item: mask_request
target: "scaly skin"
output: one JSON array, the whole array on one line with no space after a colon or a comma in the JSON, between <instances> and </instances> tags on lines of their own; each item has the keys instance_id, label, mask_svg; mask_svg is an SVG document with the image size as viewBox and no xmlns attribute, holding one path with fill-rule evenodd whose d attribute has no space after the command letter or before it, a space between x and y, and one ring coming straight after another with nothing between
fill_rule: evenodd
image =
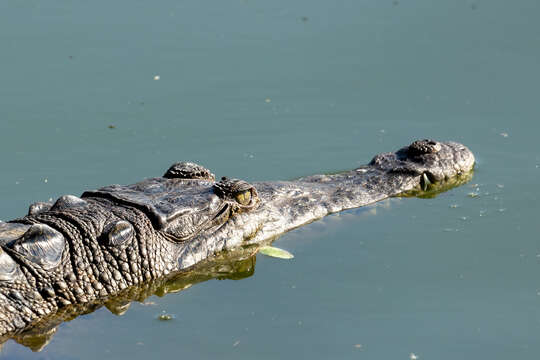
<instances>
[{"instance_id":1,"label":"scaly skin","mask_svg":"<svg viewBox=\"0 0 540 360\"><path fill-rule=\"evenodd\" d=\"M331 213L362 206L390 197L424 192L458 185L467 179L474 165L474 156L465 146L451 142L443 143L421 140L395 152L378 155L367 165L354 170L332 175L315 175L292 181L246 183L239 180L223 179L217 183L209 170L191 163L179 163L172 166L163 177L148 179L136 184L125 186L115 185L84 193L80 198L70 195L62 197L54 204L38 203L31 205L28 216L6 223L0 222L0 336L4 338L18 333L62 310L75 306L102 303L128 289L171 276L223 251L266 242L291 229L313 221Z\"/></svg>"}]
</instances>

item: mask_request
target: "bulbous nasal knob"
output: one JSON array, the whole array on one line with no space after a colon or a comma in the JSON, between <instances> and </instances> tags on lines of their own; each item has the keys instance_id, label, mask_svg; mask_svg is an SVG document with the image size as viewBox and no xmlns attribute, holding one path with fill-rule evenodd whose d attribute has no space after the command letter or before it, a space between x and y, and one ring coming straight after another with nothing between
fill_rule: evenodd
<instances>
[{"instance_id":1,"label":"bulbous nasal knob","mask_svg":"<svg viewBox=\"0 0 540 360\"><path fill-rule=\"evenodd\" d=\"M414 156L436 153L441 150L441 144L433 140L425 139L424 140L420 140L414 141L408 148L408 153Z\"/></svg>"}]
</instances>

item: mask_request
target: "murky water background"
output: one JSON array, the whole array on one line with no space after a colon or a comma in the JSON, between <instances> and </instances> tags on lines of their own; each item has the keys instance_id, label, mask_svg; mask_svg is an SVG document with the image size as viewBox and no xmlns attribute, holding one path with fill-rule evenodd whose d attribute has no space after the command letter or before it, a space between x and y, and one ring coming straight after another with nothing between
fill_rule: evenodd
<instances>
[{"instance_id":1,"label":"murky water background","mask_svg":"<svg viewBox=\"0 0 540 360\"><path fill-rule=\"evenodd\" d=\"M243 280L208 281L177 294L148 299L155 305L133 304L125 316L113 316L105 308L62 325L50 344L38 354L9 340L2 349L0 359L148 359L152 358L229 359L309 358L314 359L531 359L540 357L540 245L538 235L540 156L538 141L540 62L540 9L537 1L299 1L236 1L84 2L1 1L0 7L0 148L2 156L0 218L5 220L24 215L29 203L114 183L131 183L145 177L160 175L173 161L190 160L204 164L216 173L250 180L287 179L308 174L346 169L368 162L375 153L394 150L418 138L456 140L469 146L478 158L473 182L432 199L395 199L375 206L335 215L282 236L275 244L296 254L294 260L286 261L259 256L254 276ZM169 322L155 320L162 311L176 316Z\"/></svg>"}]
</instances>

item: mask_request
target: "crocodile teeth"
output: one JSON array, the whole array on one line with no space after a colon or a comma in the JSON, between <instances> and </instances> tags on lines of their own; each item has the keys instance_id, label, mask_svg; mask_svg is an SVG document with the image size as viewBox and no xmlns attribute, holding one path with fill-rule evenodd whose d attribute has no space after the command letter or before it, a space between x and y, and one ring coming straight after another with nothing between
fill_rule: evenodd
<instances>
[{"instance_id":1,"label":"crocodile teeth","mask_svg":"<svg viewBox=\"0 0 540 360\"><path fill-rule=\"evenodd\" d=\"M431 183L431 182L426 174L427 173L423 173L420 180L421 187L423 191L426 191Z\"/></svg>"}]
</instances>

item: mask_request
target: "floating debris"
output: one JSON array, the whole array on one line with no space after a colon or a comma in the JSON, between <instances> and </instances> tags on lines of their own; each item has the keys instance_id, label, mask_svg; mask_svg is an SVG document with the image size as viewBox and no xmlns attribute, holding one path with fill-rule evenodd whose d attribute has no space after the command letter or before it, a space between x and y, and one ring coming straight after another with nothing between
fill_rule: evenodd
<instances>
[{"instance_id":1,"label":"floating debris","mask_svg":"<svg viewBox=\"0 0 540 360\"><path fill-rule=\"evenodd\" d=\"M259 253L260 253L267 256L279 258L284 259L290 259L294 258L294 255L287 251L282 249L270 246L264 246L259 249Z\"/></svg>"},{"instance_id":2,"label":"floating debris","mask_svg":"<svg viewBox=\"0 0 540 360\"><path fill-rule=\"evenodd\" d=\"M471 198L475 198L479 196L480 196L480 194L476 192L470 192L472 193L468 193L467 196Z\"/></svg>"},{"instance_id":3,"label":"floating debris","mask_svg":"<svg viewBox=\"0 0 540 360\"><path fill-rule=\"evenodd\" d=\"M266 98L265 101L266 103L270 103L271 101L271 99L270 98Z\"/></svg>"},{"instance_id":4,"label":"floating debris","mask_svg":"<svg viewBox=\"0 0 540 360\"><path fill-rule=\"evenodd\" d=\"M155 75L153 79L157 81L158 80L160 80L160 76L159 75Z\"/></svg>"},{"instance_id":5,"label":"floating debris","mask_svg":"<svg viewBox=\"0 0 540 360\"><path fill-rule=\"evenodd\" d=\"M158 320L163 321L168 321L174 319L174 315L163 312L157 318Z\"/></svg>"},{"instance_id":6,"label":"floating debris","mask_svg":"<svg viewBox=\"0 0 540 360\"><path fill-rule=\"evenodd\" d=\"M418 356L416 354L412 353L410 353L409 358L412 360L417 360L418 358Z\"/></svg>"},{"instance_id":7,"label":"floating debris","mask_svg":"<svg viewBox=\"0 0 540 360\"><path fill-rule=\"evenodd\" d=\"M505 138L506 138L510 135L509 134L505 132L501 132L503 133L500 133L500 137L501 136Z\"/></svg>"},{"instance_id":8,"label":"floating debris","mask_svg":"<svg viewBox=\"0 0 540 360\"><path fill-rule=\"evenodd\" d=\"M355 344L354 347L358 349L360 349L364 346L361 344Z\"/></svg>"},{"instance_id":9,"label":"floating debris","mask_svg":"<svg viewBox=\"0 0 540 360\"><path fill-rule=\"evenodd\" d=\"M111 124L107 126L109 127L107 128L111 129L115 129L117 127L115 125Z\"/></svg>"},{"instance_id":10,"label":"floating debris","mask_svg":"<svg viewBox=\"0 0 540 360\"><path fill-rule=\"evenodd\" d=\"M44 183L47 183L48 181L48 179L46 177L44 180Z\"/></svg>"},{"instance_id":11,"label":"floating debris","mask_svg":"<svg viewBox=\"0 0 540 360\"><path fill-rule=\"evenodd\" d=\"M239 345L240 344L240 340L238 340L233 343L233 347L235 347Z\"/></svg>"}]
</instances>

